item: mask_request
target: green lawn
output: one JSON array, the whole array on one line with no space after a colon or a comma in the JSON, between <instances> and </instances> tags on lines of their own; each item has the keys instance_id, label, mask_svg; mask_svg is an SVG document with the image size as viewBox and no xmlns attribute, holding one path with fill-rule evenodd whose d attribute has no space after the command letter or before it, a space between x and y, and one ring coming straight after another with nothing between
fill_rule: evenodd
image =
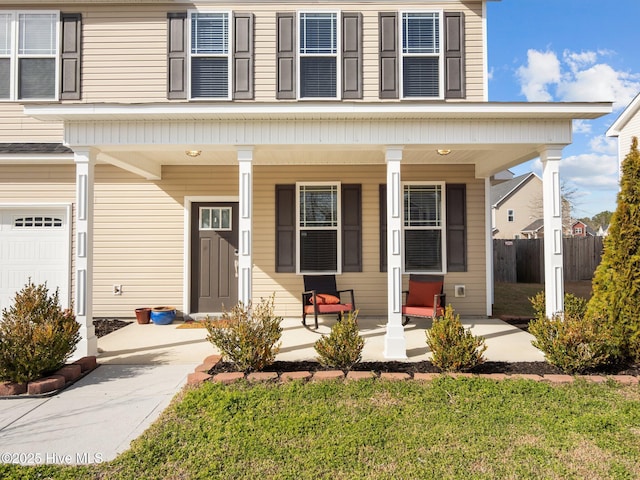
<instances>
[{"instance_id":1,"label":"green lawn","mask_svg":"<svg viewBox=\"0 0 640 480\"><path fill-rule=\"evenodd\" d=\"M179 395L161 417L127 452L111 462L91 467L30 467L0 466L0 478L209 479L424 479L439 478L462 479L583 479L640 479L640 386L600 385L579 380L572 385L558 386L523 380L492 381L488 379L443 377L429 383L371 380L361 381L248 385L244 382L229 386L208 383Z\"/></svg>"}]
</instances>

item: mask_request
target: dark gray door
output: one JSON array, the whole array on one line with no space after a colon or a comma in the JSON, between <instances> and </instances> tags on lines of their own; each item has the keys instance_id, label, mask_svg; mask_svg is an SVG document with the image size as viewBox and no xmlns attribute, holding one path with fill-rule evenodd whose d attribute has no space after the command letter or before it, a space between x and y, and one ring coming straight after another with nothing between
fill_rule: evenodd
<instances>
[{"instance_id":1,"label":"dark gray door","mask_svg":"<svg viewBox=\"0 0 640 480\"><path fill-rule=\"evenodd\" d=\"M192 203L191 242L191 312L219 312L230 309L238 302L237 279L238 219L238 203L207 203Z\"/></svg>"}]
</instances>

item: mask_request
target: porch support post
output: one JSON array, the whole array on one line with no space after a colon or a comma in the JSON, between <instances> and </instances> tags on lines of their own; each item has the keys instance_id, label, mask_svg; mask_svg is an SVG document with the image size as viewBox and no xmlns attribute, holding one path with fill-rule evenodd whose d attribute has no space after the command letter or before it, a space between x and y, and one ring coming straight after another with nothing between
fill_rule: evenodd
<instances>
[{"instance_id":1,"label":"porch support post","mask_svg":"<svg viewBox=\"0 0 640 480\"><path fill-rule=\"evenodd\" d=\"M404 328L402 323L402 207L401 172L401 163L403 151L403 146L390 146L386 148L385 157L387 168L387 255L388 277L388 320L384 344L384 357L388 359L406 359L406 344Z\"/></svg>"},{"instance_id":2,"label":"porch support post","mask_svg":"<svg viewBox=\"0 0 640 480\"><path fill-rule=\"evenodd\" d=\"M545 297L546 314L549 319L552 315L564 312L563 257L562 245L563 241L562 214L562 204L559 171L560 161L562 157L562 147L556 146L548 146L541 153L540 157L542 162L544 234Z\"/></svg>"},{"instance_id":3,"label":"porch support post","mask_svg":"<svg viewBox=\"0 0 640 480\"><path fill-rule=\"evenodd\" d=\"M252 213L253 189L252 172L253 146L239 146L237 149L237 156L239 164L239 210L240 214L238 226L239 230L238 261L237 277L238 279L238 300L248 306L252 298Z\"/></svg>"},{"instance_id":4,"label":"porch support post","mask_svg":"<svg viewBox=\"0 0 640 480\"><path fill-rule=\"evenodd\" d=\"M92 306L93 296L93 242L94 220L94 180L95 151L89 148L75 148L74 153L74 159L76 167L76 210L75 214L76 224L75 273L75 293L74 312L76 316L76 320L80 325L80 333L81 339L72 358L76 359L86 356L92 356L97 355L97 339L93 322Z\"/></svg>"}]
</instances>

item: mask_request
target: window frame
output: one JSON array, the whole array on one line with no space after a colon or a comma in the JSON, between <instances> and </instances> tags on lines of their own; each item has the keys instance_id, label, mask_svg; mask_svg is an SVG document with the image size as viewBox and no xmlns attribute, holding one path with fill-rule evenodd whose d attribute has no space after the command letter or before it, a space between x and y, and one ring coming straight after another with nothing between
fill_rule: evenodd
<instances>
[{"instance_id":1,"label":"window frame","mask_svg":"<svg viewBox=\"0 0 640 480\"><path fill-rule=\"evenodd\" d=\"M407 181L401 182L402 200L402 271L406 274L447 274L447 230L446 207L446 182L442 181ZM440 260L441 266L441 270L414 270L406 268L406 247L405 232L408 230L423 230L440 231L441 237L441 256ZM440 225L436 226L407 226L405 218L405 204L404 197L406 188L411 186L422 187L426 186L433 187L440 187Z\"/></svg>"},{"instance_id":2,"label":"window frame","mask_svg":"<svg viewBox=\"0 0 640 480\"><path fill-rule=\"evenodd\" d=\"M412 10L402 10L398 11L398 51L399 73L398 77L399 98L403 100L445 100L445 82L444 61L445 57L444 32L444 9L414 9ZM438 53L405 53L403 40L404 36L404 16L413 14L438 14L439 34L437 39L439 47ZM404 58L422 58L425 57L438 58L438 96L406 96L404 93Z\"/></svg>"},{"instance_id":3,"label":"window frame","mask_svg":"<svg viewBox=\"0 0 640 480\"><path fill-rule=\"evenodd\" d=\"M233 208L224 206L200 206L199 211L199 231L233 231ZM214 211L218 211L220 220L220 227L214 227L212 222L213 218ZM204 214L205 210L209 212L210 223L210 227L204 227L203 224ZM228 226L226 227L223 226L223 211L228 212Z\"/></svg>"},{"instance_id":4,"label":"window frame","mask_svg":"<svg viewBox=\"0 0 640 480\"><path fill-rule=\"evenodd\" d=\"M7 54L0 54L0 59L9 59L9 67L10 71L9 80L9 98L0 98L0 102L19 102L23 103L49 101L58 101L60 94L60 62L61 54L60 50L61 32L61 17L60 10L6 10L0 9L0 14L6 14L10 16L10 31L8 36L10 52ZM53 46L54 54L21 54L19 50L20 28L20 15L54 15L55 36ZM20 88L20 78L19 66L20 60L25 58L30 59L54 59L53 86L53 97L20 98L19 94Z\"/></svg>"},{"instance_id":5,"label":"window frame","mask_svg":"<svg viewBox=\"0 0 640 480\"><path fill-rule=\"evenodd\" d=\"M295 248L296 274L305 274L309 275L318 274L342 274L342 185L340 181L321 181L313 182L296 182L295 187ZM302 270L300 258L301 252L301 230L336 230L336 269L332 270L314 271ZM335 226L329 227L301 227L300 192L302 187L309 187L335 187L336 191L336 216L337 222Z\"/></svg>"},{"instance_id":6,"label":"window frame","mask_svg":"<svg viewBox=\"0 0 640 480\"><path fill-rule=\"evenodd\" d=\"M188 10L187 21L187 85L186 85L188 93L187 97L189 101L231 101L233 97L233 47L234 31L233 12L230 10L196 10L192 9ZM194 14L213 14L226 15L228 28L227 29L227 35L226 44L227 50L226 54L196 54L192 53L192 19ZM192 72L192 58L218 58L227 57L227 95L223 97L194 97L192 90L192 81L193 77Z\"/></svg>"},{"instance_id":7,"label":"window frame","mask_svg":"<svg viewBox=\"0 0 640 480\"><path fill-rule=\"evenodd\" d=\"M342 10L319 10L315 9L309 10L304 10L298 10L295 17L296 25L296 53L296 99L304 101L333 101L342 99L342 85L341 81L342 73ZM307 14L335 14L335 24L336 36L335 53L331 54L319 54L301 53L301 27L300 29L301 16ZM306 97L302 96L302 75L301 71L302 65L302 57L315 57L322 58L331 57L335 59L336 65L336 81L335 85L336 95L333 97Z\"/></svg>"},{"instance_id":8,"label":"window frame","mask_svg":"<svg viewBox=\"0 0 640 480\"><path fill-rule=\"evenodd\" d=\"M507 222L512 223L515 221L515 211L512 209L508 209L507 212Z\"/></svg>"}]
</instances>

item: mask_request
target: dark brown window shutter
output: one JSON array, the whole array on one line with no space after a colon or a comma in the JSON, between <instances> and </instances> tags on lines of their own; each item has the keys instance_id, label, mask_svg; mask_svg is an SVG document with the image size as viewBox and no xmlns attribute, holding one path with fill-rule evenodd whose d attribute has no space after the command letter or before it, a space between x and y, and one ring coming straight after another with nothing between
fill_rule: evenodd
<instances>
[{"instance_id":1,"label":"dark brown window shutter","mask_svg":"<svg viewBox=\"0 0 640 480\"><path fill-rule=\"evenodd\" d=\"M398 46L397 23L397 12L379 12L379 61L380 75L379 79L380 85L379 94L380 98L387 99L396 99L399 97L398 74Z\"/></svg>"},{"instance_id":2,"label":"dark brown window shutter","mask_svg":"<svg viewBox=\"0 0 640 480\"><path fill-rule=\"evenodd\" d=\"M60 100L79 100L81 97L81 78L82 18L81 14L77 14L61 13L61 59L60 72L61 76L60 91Z\"/></svg>"},{"instance_id":3,"label":"dark brown window shutter","mask_svg":"<svg viewBox=\"0 0 640 480\"><path fill-rule=\"evenodd\" d=\"M341 193L342 195L342 272L362 272L362 219L361 184L343 184Z\"/></svg>"},{"instance_id":4,"label":"dark brown window shutter","mask_svg":"<svg viewBox=\"0 0 640 480\"><path fill-rule=\"evenodd\" d=\"M235 13L234 18L233 66L233 98L241 100L250 100L254 98L254 15L251 13Z\"/></svg>"},{"instance_id":5,"label":"dark brown window shutter","mask_svg":"<svg viewBox=\"0 0 640 480\"><path fill-rule=\"evenodd\" d=\"M387 272L387 192L386 184L379 184L379 232L380 238L379 242L380 246L380 272Z\"/></svg>"},{"instance_id":6,"label":"dark brown window shutter","mask_svg":"<svg viewBox=\"0 0 640 480\"><path fill-rule=\"evenodd\" d=\"M276 185L276 253L276 272L296 272L295 254L296 250L295 233L295 213L296 209L295 202L295 185Z\"/></svg>"},{"instance_id":7,"label":"dark brown window shutter","mask_svg":"<svg viewBox=\"0 0 640 480\"><path fill-rule=\"evenodd\" d=\"M276 13L277 29L277 52L276 56L277 66L276 65L277 85L276 98L281 99L296 99L296 16L295 12L286 12L284 13Z\"/></svg>"},{"instance_id":8,"label":"dark brown window shutter","mask_svg":"<svg viewBox=\"0 0 640 480\"><path fill-rule=\"evenodd\" d=\"M467 271L467 251L466 228L466 184L446 184L446 219L447 223L446 227L447 235L447 271L454 272L463 272Z\"/></svg>"},{"instance_id":9,"label":"dark brown window shutter","mask_svg":"<svg viewBox=\"0 0 640 480\"><path fill-rule=\"evenodd\" d=\"M357 12L344 12L342 15L342 32L343 36L342 41L342 99L360 99L363 97L362 78L362 14Z\"/></svg>"},{"instance_id":10,"label":"dark brown window shutter","mask_svg":"<svg viewBox=\"0 0 640 480\"><path fill-rule=\"evenodd\" d=\"M171 12L167 14L168 30L168 82L167 99L187 99L187 51L188 47L187 36L187 12Z\"/></svg>"},{"instance_id":11,"label":"dark brown window shutter","mask_svg":"<svg viewBox=\"0 0 640 480\"><path fill-rule=\"evenodd\" d=\"M465 51L464 12L445 12L444 17L444 29L445 43L444 47L445 81L445 98L465 98L466 94L465 87L466 83L465 74Z\"/></svg>"}]
</instances>

